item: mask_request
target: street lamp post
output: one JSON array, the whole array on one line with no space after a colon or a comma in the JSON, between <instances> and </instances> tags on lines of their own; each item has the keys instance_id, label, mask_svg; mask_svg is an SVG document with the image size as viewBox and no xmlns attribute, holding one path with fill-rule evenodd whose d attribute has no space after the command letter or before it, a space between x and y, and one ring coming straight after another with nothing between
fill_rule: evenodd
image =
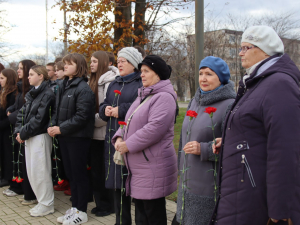
<instances>
[{"instance_id":1,"label":"street lamp post","mask_svg":"<svg viewBox=\"0 0 300 225\"><path fill-rule=\"evenodd\" d=\"M48 6L47 8L48 4L48 1L46 0L46 57L45 61L47 62L45 62L47 65L48 61L48 14L47 16L48 10Z\"/></svg>"},{"instance_id":2,"label":"street lamp post","mask_svg":"<svg viewBox=\"0 0 300 225\"><path fill-rule=\"evenodd\" d=\"M199 86L199 82L198 78L199 74L199 65L201 61L204 57L204 0L195 0L195 92Z\"/></svg>"}]
</instances>

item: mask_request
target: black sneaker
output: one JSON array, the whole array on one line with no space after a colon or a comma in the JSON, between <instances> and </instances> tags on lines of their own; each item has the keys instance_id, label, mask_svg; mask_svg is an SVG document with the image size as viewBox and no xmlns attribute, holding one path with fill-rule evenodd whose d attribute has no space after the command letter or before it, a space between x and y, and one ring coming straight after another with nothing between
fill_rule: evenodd
<instances>
[{"instance_id":1,"label":"black sneaker","mask_svg":"<svg viewBox=\"0 0 300 225\"><path fill-rule=\"evenodd\" d=\"M97 207L96 207L92 209L91 212L93 214L95 214L100 211Z\"/></svg>"},{"instance_id":2,"label":"black sneaker","mask_svg":"<svg viewBox=\"0 0 300 225\"><path fill-rule=\"evenodd\" d=\"M111 211L102 210L97 212L96 211L95 216L100 217L108 216L109 215L113 213L112 211Z\"/></svg>"}]
</instances>

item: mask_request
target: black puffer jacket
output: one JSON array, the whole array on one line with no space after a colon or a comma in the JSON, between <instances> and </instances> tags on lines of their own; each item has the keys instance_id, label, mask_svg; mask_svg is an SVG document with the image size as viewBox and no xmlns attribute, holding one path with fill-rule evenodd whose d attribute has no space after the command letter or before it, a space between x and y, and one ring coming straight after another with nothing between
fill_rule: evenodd
<instances>
[{"instance_id":1,"label":"black puffer jacket","mask_svg":"<svg viewBox=\"0 0 300 225\"><path fill-rule=\"evenodd\" d=\"M72 83L67 86L68 77L66 77L63 82L57 82L58 86L56 94L56 105L54 114L52 120L52 125L60 127L61 136L91 138L93 137L94 126L95 120L95 97L93 92L88 85L86 79L77 77L72 80Z\"/></svg>"},{"instance_id":2,"label":"black puffer jacket","mask_svg":"<svg viewBox=\"0 0 300 225\"><path fill-rule=\"evenodd\" d=\"M8 116L8 118L11 124L15 125L15 124L17 121L17 117L19 110L25 103L25 101L23 97L22 88L22 81L19 81L17 84L18 92L14 105L11 106L7 108L6 113L8 112L12 113ZM30 90L32 87L33 86L30 86Z\"/></svg>"},{"instance_id":3,"label":"black puffer jacket","mask_svg":"<svg viewBox=\"0 0 300 225\"><path fill-rule=\"evenodd\" d=\"M22 140L26 140L32 137L40 134L47 133L47 130L50 118L49 112L50 107L54 108L55 100L55 95L49 87L47 81L43 81L40 86L36 89L34 88L29 91L25 96L26 103L23 106L19 111L15 128L15 134L20 132L20 137Z\"/></svg>"}]
</instances>

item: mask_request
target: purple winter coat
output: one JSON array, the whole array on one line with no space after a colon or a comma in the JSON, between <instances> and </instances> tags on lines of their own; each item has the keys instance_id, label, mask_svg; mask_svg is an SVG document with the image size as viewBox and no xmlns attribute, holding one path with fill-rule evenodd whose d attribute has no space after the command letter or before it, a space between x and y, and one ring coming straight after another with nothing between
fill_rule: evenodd
<instances>
[{"instance_id":1,"label":"purple winter coat","mask_svg":"<svg viewBox=\"0 0 300 225\"><path fill-rule=\"evenodd\" d=\"M261 73L256 74L259 69L280 55L273 56L263 61L246 80L246 88L241 80L237 97L225 122L222 147L220 155L220 168L219 177L220 181L219 198L211 223L217 225L266 225L269 217L276 219L292 218L294 225L300 225L300 95L299 86L300 72L292 60L285 54L274 64Z\"/></svg>"},{"instance_id":2,"label":"purple winter coat","mask_svg":"<svg viewBox=\"0 0 300 225\"><path fill-rule=\"evenodd\" d=\"M173 145L174 131L174 124L176 108L176 95L171 84L170 80L162 80L157 83L149 87L139 89L137 99L133 102L126 115L125 122L144 99L150 94L153 96L139 108L132 118L127 131L124 137L129 152L125 154L125 160L129 175L126 181L126 193L132 197L138 199L148 200L155 199L167 196L176 190L177 186L177 156ZM113 138L114 145L116 138L122 136L120 127Z\"/></svg>"}]
</instances>

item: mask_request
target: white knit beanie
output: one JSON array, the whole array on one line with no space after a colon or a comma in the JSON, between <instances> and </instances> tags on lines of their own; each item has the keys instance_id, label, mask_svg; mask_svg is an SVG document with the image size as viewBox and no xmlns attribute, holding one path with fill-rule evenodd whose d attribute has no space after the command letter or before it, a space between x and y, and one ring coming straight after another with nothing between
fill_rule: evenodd
<instances>
[{"instance_id":1,"label":"white knit beanie","mask_svg":"<svg viewBox=\"0 0 300 225\"><path fill-rule=\"evenodd\" d=\"M254 45L258 47L270 56L272 56L278 53L284 53L284 46L282 41L274 29L268 26L264 26L260 25L262 26L253 26L246 29L242 36L242 38L241 42L246 42Z\"/></svg>"},{"instance_id":2,"label":"white knit beanie","mask_svg":"<svg viewBox=\"0 0 300 225\"><path fill-rule=\"evenodd\" d=\"M135 48L133 47L125 47L120 50L118 54L118 58L122 57L129 61L137 70L138 68L138 64L142 62L143 60L142 54Z\"/></svg>"}]
</instances>

